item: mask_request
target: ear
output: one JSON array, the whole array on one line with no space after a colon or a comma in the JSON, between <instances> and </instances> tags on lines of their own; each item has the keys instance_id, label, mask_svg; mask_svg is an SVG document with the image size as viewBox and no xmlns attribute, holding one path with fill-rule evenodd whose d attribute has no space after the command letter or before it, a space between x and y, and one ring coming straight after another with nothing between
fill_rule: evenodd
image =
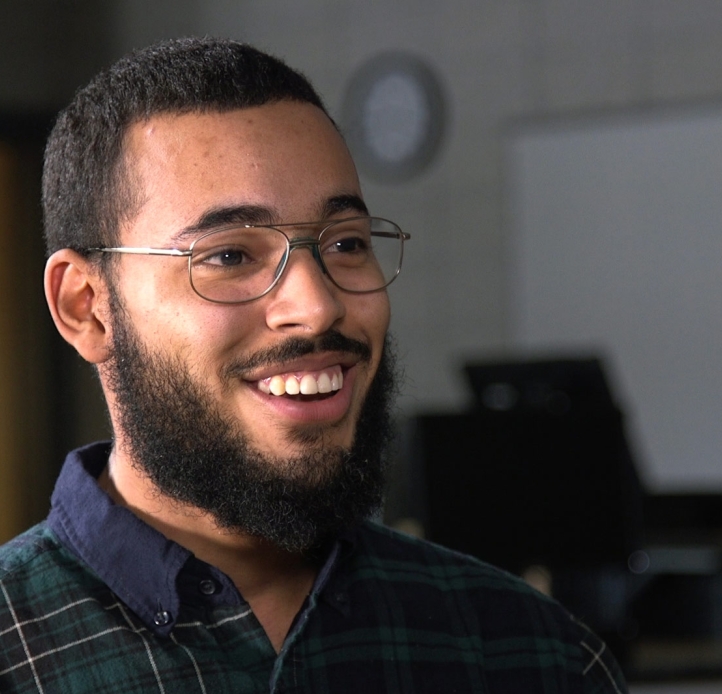
<instances>
[{"instance_id":1,"label":"ear","mask_svg":"<svg viewBox=\"0 0 722 694\"><path fill-rule=\"evenodd\" d=\"M89 362L99 364L107 360L110 354L110 326L108 318L107 286L96 267L81 255L69 249L63 249L56 252L48 259L45 270L45 295L54 322L62 337L75 348L82 357Z\"/></svg>"}]
</instances>

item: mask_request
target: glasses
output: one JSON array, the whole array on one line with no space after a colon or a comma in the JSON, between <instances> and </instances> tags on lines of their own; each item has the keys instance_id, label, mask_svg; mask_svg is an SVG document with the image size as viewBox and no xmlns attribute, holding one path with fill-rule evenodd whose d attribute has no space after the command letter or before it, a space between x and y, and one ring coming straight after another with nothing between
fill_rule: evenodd
<instances>
[{"instance_id":1,"label":"glasses","mask_svg":"<svg viewBox=\"0 0 722 694\"><path fill-rule=\"evenodd\" d=\"M90 252L137 254L187 257L190 284L198 295L211 302L233 304L250 302L270 292L279 281L287 265L292 251L301 248L308 248L324 274L340 289L353 293L371 293L387 287L401 272L404 242L411 237L390 220L364 216L335 221L311 222L294 224L233 226L213 231L195 239L187 250L131 247L89 248ZM320 226L322 230L316 235L290 236L283 229L292 229L309 234Z\"/></svg>"}]
</instances>

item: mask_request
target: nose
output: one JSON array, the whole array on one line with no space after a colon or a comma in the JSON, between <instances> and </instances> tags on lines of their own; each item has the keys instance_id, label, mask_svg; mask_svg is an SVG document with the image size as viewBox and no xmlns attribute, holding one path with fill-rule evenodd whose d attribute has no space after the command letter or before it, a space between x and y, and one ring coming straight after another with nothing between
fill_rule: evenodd
<instances>
[{"instance_id":1,"label":"nose","mask_svg":"<svg viewBox=\"0 0 722 694\"><path fill-rule=\"evenodd\" d=\"M317 243L306 240L298 239L296 243L292 242L287 263L277 284L269 295L269 301L266 312L266 322L271 329L285 331L299 331L304 333L321 334L327 331L345 315L345 306L340 299L340 292L326 275L321 262Z\"/></svg>"}]
</instances>

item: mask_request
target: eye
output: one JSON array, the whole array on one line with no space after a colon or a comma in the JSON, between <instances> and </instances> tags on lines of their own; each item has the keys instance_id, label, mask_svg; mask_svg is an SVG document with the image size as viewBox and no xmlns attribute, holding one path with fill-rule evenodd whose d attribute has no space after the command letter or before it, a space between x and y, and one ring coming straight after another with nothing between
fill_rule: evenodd
<instances>
[{"instance_id":1,"label":"eye","mask_svg":"<svg viewBox=\"0 0 722 694\"><path fill-rule=\"evenodd\" d=\"M207 262L215 263L226 266L230 266L242 264L246 257L243 251L233 249L225 249L221 251L218 251L215 255L210 257Z\"/></svg>"},{"instance_id":2,"label":"eye","mask_svg":"<svg viewBox=\"0 0 722 694\"><path fill-rule=\"evenodd\" d=\"M341 238L335 238L327 249L328 252L347 253L354 253L365 252L368 248L368 244L366 239L359 236L348 236Z\"/></svg>"},{"instance_id":3,"label":"eye","mask_svg":"<svg viewBox=\"0 0 722 694\"><path fill-rule=\"evenodd\" d=\"M227 267L234 267L252 262L249 256L245 249L229 247L218 247L203 252L198 255L195 262L199 264Z\"/></svg>"},{"instance_id":4,"label":"eye","mask_svg":"<svg viewBox=\"0 0 722 694\"><path fill-rule=\"evenodd\" d=\"M322 236L322 252L326 254L357 255L368 254L371 248L371 232L369 220L364 218L360 219L344 220L329 227Z\"/></svg>"}]
</instances>

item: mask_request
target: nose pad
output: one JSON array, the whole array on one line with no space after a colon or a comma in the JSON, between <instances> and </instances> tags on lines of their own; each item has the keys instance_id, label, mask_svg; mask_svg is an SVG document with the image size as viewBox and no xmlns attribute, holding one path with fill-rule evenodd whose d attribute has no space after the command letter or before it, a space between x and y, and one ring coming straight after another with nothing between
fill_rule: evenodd
<instances>
[{"instance_id":1,"label":"nose pad","mask_svg":"<svg viewBox=\"0 0 722 694\"><path fill-rule=\"evenodd\" d=\"M327 270L322 261L319 242L315 239L296 239L290 242L290 247L288 252L289 256L291 252L297 249L308 248L309 251L324 275L328 275ZM283 263L283 259L276 271L276 278L280 271L279 269Z\"/></svg>"},{"instance_id":2,"label":"nose pad","mask_svg":"<svg viewBox=\"0 0 722 694\"><path fill-rule=\"evenodd\" d=\"M315 243L309 246L313 257L315 259L323 274L328 274L324 264L323 263L321 257L319 243Z\"/></svg>"}]
</instances>

